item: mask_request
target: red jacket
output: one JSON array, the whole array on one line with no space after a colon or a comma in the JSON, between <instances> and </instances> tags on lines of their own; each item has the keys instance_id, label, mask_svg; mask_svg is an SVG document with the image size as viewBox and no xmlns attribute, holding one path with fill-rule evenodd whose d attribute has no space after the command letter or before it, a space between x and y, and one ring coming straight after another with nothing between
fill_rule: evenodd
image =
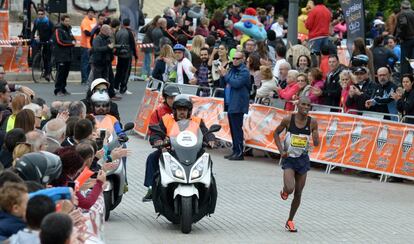
<instances>
[{"instance_id":1,"label":"red jacket","mask_svg":"<svg viewBox=\"0 0 414 244\"><path fill-rule=\"evenodd\" d=\"M322 4L318 4L320 5L317 5L311 10L305 23L306 28L310 31L309 32L308 36L310 40L314 38L319 37L329 36L329 31L331 20L332 15L328 8L327 9L325 5Z\"/></svg>"},{"instance_id":2,"label":"red jacket","mask_svg":"<svg viewBox=\"0 0 414 244\"><path fill-rule=\"evenodd\" d=\"M279 96L281 99L288 100L288 101L292 100L293 96L297 94L300 89L299 85L295 82L290 84L289 84L283 89L278 91ZM286 102L285 106L285 110L288 111L293 111L295 107L293 103L289 102Z\"/></svg>"},{"instance_id":3,"label":"red jacket","mask_svg":"<svg viewBox=\"0 0 414 244\"><path fill-rule=\"evenodd\" d=\"M162 118L165 114L172 114L172 109L165 103L161 103L157 108L151 115L149 125L158 125ZM148 133L151 134L151 132L152 131L148 130Z\"/></svg>"}]
</instances>

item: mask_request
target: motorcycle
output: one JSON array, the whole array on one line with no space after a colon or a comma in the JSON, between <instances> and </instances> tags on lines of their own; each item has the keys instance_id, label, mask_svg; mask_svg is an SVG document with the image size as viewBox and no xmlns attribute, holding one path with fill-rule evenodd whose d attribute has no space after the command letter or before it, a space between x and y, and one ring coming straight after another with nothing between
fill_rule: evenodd
<instances>
[{"instance_id":1,"label":"motorcycle","mask_svg":"<svg viewBox=\"0 0 414 244\"><path fill-rule=\"evenodd\" d=\"M106 172L106 183L103 192L104 196L105 210L105 221L109 220L110 211L114 210L121 202L126 184L126 170L125 166L126 162L126 158L122 158L110 163L115 165L113 168ZM126 141L116 135L115 131L110 137L107 145L109 152L116 148L122 145L122 146L126 147ZM134 128L134 123L130 122L125 124L122 132L126 132Z\"/></svg>"},{"instance_id":2,"label":"motorcycle","mask_svg":"<svg viewBox=\"0 0 414 244\"><path fill-rule=\"evenodd\" d=\"M216 132L221 129L221 125L212 125L204 136L199 128L195 131L187 130L190 120L181 120L177 122L179 133L175 136L170 136L162 145L154 147L164 151L159 161L159 170L156 174L153 186L153 203L155 212L166 217L170 221L175 224L181 224L181 231L184 233L190 233L192 228L192 224L200 220L205 216L214 213L217 199L217 191L215 179L212 172L212 161L209 154L203 148L208 145L203 142L203 137L210 133ZM162 129L157 124L149 127L153 132L158 133L167 137Z\"/></svg>"}]
</instances>

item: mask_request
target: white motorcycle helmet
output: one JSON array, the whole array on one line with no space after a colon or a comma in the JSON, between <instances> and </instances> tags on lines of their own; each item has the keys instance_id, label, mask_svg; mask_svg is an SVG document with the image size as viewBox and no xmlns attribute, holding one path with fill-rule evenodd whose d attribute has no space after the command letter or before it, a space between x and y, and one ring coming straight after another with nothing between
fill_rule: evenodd
<instances>
[{"instance_id":1,"label":"white motorcycle helmet","mask_svg":"<svg viewBox=\"0 0 414 244\"><path fill-rule=\"evenodd\" d=\"M92 105L94 110L94 114L99 115L103 115L107 113L109 113L110 107L110 98L107 92L97 91L91 96Z\"/></svg>"}]
</instances>

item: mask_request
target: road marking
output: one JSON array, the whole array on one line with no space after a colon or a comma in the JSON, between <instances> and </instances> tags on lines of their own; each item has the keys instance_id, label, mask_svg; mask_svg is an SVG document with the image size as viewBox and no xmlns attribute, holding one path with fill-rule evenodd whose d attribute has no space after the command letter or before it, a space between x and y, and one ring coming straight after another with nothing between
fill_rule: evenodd
<instances>
[{"instance_id":1,"label":"road marking","mask_svg":"<svg viewBox=\"0 0 414 244\"><path fill-rule=\"evenodd\" d=\"M72 92L71 95L84 95L87 93L83 92Z\"/></svg>"}]
</instances>

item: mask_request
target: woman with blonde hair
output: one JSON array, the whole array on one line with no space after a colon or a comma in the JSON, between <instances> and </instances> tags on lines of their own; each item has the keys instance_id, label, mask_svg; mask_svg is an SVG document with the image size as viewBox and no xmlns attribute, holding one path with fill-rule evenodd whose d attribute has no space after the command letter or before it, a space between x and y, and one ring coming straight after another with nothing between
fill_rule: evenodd
<instances>
[{"instance_id":1,"label":"woman with blonde hair","mask_svg":"<svg viewBox=\"0 0 414 244\"><path fill-rule=\"evenodd\" d=\"M200 26L196 28L195 35L200 35L204 37L208 37L210 35L209 26L210 20L206 17L201 17L200 22Z\"/></svg>"},{"instance_id":2,"label":"woman with blonde hair","mask_svg":"<svg viewBox=\"0 0 414 244\"><path fill-rule=\"evenodd\" d=\"M15 166L15 162L24 155L28 153L34 152L33 151L31 145L29 143L23 142L25 143L20 143L14 148L13 153L13 167Z\"/></svg>"},{"instance_id":3,"label":"woman with blonde hair","mask_svg":"<svg viewBox=\"0 0 414 244\"><path fill-rule=\"evenodd\" d=\"M12 98L11 107L12 113L9 117L7 121L7 123L5 123L6 127L5 129L6 131L7 132L15 128L15 124L16 116L23 108L23 107L31 102L31 100L28 96L23 93L18 93Z\"/></svg>"},{"instance_id":4,"label":"woman with blonde hair","mask_svg":"<svg viewBox=\"0 0 414 244\"><path fill-rule=\"evenodd\" d=\"M256 91L256 96L257 98L261 98L272 97L277 87L277 82L274 76L273 75L271 66L262 66L264 65L260 66L260 71L262 79L260 88Z\"/></svg>"},{"instance_id":5,"label":"woman with blonde hair","mask_svg":"<svg viewBox=\"0 0 414 244\"><path fill-rule=\"evenodd\" d=\"M205 39L204 37L200 35L196 35L193 39L190 53L191 53L191 60L193 65L197 70L200 66L202 61L201 60L200 56L201 50L205 45Z\"/></svg>"},{"instance_id":6,"label":"woman with blonde hair","mask_svg":"<svg viewBox=\"0 0 414 244\"><path fill-rule=\"evenodd\" d=\"M156 61L152 74L153 78L161 81L168 82L170 73L174 68L175 64L174 52L171 46L167 44L166 44L162 46L160 50L160 54Z\"/></svg>"},{"instance_id":7,"label":"woman with blonde hair","mask_svg":"<svg viewBox=\"0 0 414 244\"><path fill-rule=\"evenodd\" d=\"M342 88L341 94L340 105L344 110L344 112L346 112L350 109L356 109L356 106L355 108L347 107L346 105L346 101L348 97L349 92L351 85L353 85L357 83L356 78L352 72L350 71L352 70L344 70L339 74L340 79L339 81Z\"/></svg>"}]
</instances>

